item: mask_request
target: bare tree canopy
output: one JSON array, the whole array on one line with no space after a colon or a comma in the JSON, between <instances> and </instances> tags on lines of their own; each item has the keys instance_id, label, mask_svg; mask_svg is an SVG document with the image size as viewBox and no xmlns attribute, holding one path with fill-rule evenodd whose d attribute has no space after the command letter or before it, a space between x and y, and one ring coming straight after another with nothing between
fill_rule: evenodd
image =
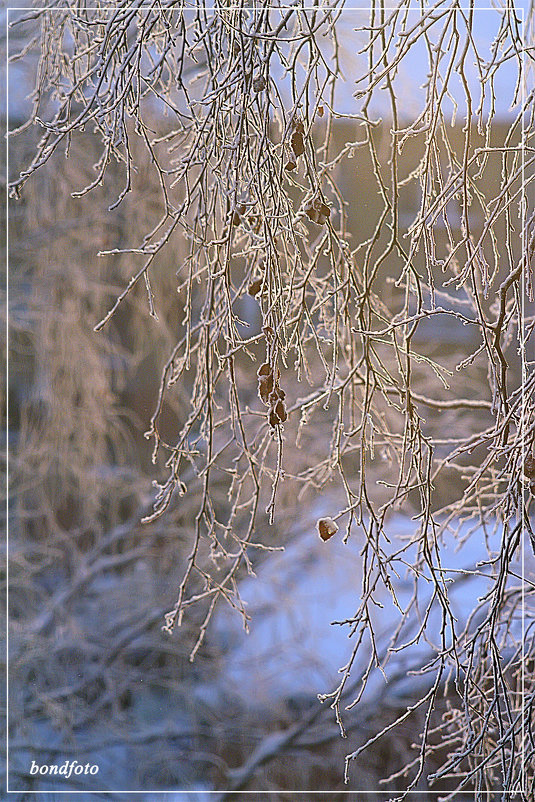
<instances>
[{"instance_id":1,"label":"bare tree canopy","mask_svg":"<svg viewBox=\"0 0 535 802\"><path fill-rule=\"evenodd\" d=\"M152 447L155 495L139 517L159 530L182 504L188 504L187 553L181 556L176 602L162 620L168 634L190 620L196 629L189 657L201 656L212 616L221 603L249 621L239 582L287 541L289 516L323 495L327 510L316 525L326 551L334 540L362 537L362 579L344 625L354 647L337 685L312 712L227 777L230 790L241 789L269 755L290 746L332 706L340 734L347 737L346 779L364 751L418 716L413 753L397 776L405 793L420 786L430 756L440 751L440 760L428 782L454 778L452 796L464 788L534 795L533 581L523 567L535 549L531 515L535 490L535 428L532 309L534 117L532 12L503 4L483 11L446 0L421 5L372 3L368 12L339 3L267 5L257 2L199 6L173 0L83 3L65 0L9 15L12 66L36 58L31 114L10 135L39 131L30 156L10 182L11 198L24 200L42 173L80 162L79 184L59 187L84 209L92 202L113 219L136 220L125 236L96 236L73 292L98 275L109 279L92 301L93 327L99 338L131 317L140 336L161 337L161 379L145 422ZM352 712L365 704L366 683L417 644L419 665L410 664L416 697L353 747ZM484 532L483 557L465 570L452 569L446 541L462 543ZM461 617L454 613L451 596L472 575L485 580L486 592ZM393 537L388 523L401 511L415 522L406 538ZM376 611L388 597L392 608L389 637L379 636ZM93 375L93 412L108 402ZM411 591L402 600L396 590L402 578Z\"/></svg>"}]
</instances>

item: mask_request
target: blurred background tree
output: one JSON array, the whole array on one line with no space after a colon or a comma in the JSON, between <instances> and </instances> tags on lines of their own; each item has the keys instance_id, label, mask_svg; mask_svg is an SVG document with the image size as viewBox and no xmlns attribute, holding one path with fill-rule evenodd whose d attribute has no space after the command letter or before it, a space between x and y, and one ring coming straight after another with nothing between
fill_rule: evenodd
<instances>
[{"instance_id":1,"label":"blurred background tree","mask_svg":"<svg viewBox=\"0 0 535 802\"><path fill-rule=\"evenodd\" d=\"M31 109L10 124L10 401L11 697L14 788L29 788L29 754L44 762L85 749L107 764L107 787L124 789L125 745L137 752L131 789L193 787L224 789L344 788L360 790L434 790L456 794L498 790L528 794L533 775L531 583L524 568L533 542L529 511L535 483L530 259L533 254L533 102L531 16L508 6L484 11L445 1L417 9L408 2L356 11L335 3L312 7L251 4L197 8L174 2L65 2L9 13L9 96L21 101L16 81L32 75ZM326 553L336 540L359 543L361 569L354 582L354 605L340 622L353 647L329 693L266 714L264 729L244 704L234 734L222 704L191 690L211 683L223 656L212 622L226 605L249 628L251 618L240 588L299 533L314 539L312 509ZM459 616L451 599L474 576L483 583L481 596ZM391 697L379 714L366 689L383 672ZM469 565L452 568L450 543L473 546ZM324 741L339 759L327 770L320 757ZM413 523L402 535L394 530L400 514ZM283 761L293 749L302 759L290 769ZM412 692L397 689L411 669ZM407 654L405 669L388 667ZM160 724L170 708L174 723Z\"/></svg>"}]
</instances>

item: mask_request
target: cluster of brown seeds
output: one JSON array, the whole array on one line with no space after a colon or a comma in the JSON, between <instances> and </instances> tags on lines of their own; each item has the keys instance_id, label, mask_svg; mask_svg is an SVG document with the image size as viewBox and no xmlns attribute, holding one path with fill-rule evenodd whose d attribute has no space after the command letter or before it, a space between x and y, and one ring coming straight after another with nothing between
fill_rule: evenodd
<instances>
[{"instance_id":1,"label":"cluster of brown seeds","mask_svg":"<svg viewBox=\"0 0 535 802\"><path fill-rule=\"evenodd\" d=\"M232 218L232 224L237 227L241 222L242 216L245 214L247 206L243 203L239 203L236 207L233 213Z\"/></svg>"},{"instance_id":2,"label":"cluster of brown seeds","mask_svg":"<svg viewBox=\"0 0 535 802\"><path fill-rule=\"evenodd\" d=\"M531 494L535 496L535 457L532 455L528 455L525 460L523 470L525 475L530 481L529 485Z\"/></svg>"},{"instance_id":3,"label":"cluster of brown seeds","mask_svg":"<svg viewBox=\"0 0 535 802\"><path fill-rule=\"evenodd\" d=\"M256 235L261 231L262 225L262 216L254 210L253 204L250 201L248 207L247 203L242 201L243 202L237 203L230 215L230 223L231 227L236 227L245 224L247 229L253 231Z\"/></svg>"},{"instance_id":4,"label":"cluster of brown seeds","mask_svg":"<svg viewBox=\"0 0 535 802\"><path fill-rule=\"evenodd\" d=\"M304 210L311 221L319 225L324 225L330 215L330 207L326 205L322 196L318 194L305 206Z\"/></svg>"},{"instance_id":5,"label":"cluster of brown seeds","mask_svg":"<svg viewBox=\"0 0 535 802\"><path fill-rule=\"evenodd\" d=\"M279 369L275 378L274 370L268 363L263 363L258 371L258 392L259 396L265 405L269 407L269 424L273 428L287 420L287 412L285 404L285 392L280 387L279 383L280 375Z\"/></svg>"},{"instance_id":6,"label":"cluster of brown seeds","mask_svg":"<svg viewBox=\"0 0 535 802\"><path fill-rule=\"evenodd\" d=\"M304 123L300 120L295 120L293 124L293 130L290 139L290 156L285 166L286 171L290 172L296 169L298 158L305 152L304 129ZM324 225L330 216L331 210L325 202L321 192L318 192L315 197L310 200L304 208L304 210L310 220L319 225ZM323 106L318 107L318 113L321 117L324 112Z\"/></svg>"}]
</instances>

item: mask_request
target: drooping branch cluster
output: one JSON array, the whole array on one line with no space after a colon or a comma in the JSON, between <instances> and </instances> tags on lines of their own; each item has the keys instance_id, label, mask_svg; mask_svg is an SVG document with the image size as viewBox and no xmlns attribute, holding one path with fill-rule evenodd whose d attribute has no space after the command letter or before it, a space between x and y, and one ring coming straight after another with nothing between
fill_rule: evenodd
<instances>
[{"instance_id":1,"label":"drooping branch cluster","mask_svg":"<svg viewBox=\"0 0 535 802\"><path fill-rule=\"evenodd\" d=\"M327 541L343 520L349 537L356 524L364 529L363 578L359 607L349 621L356 648L337 689L329 696L343 729L340 707L353 666L367 654L360 695L372 670L388 658L377 646L373 610L384 590L393 596L401 616L389 642L392 652L425 639L430 610L440 611L441 629L432 660L421 672L432 677L419 703L427 712L411 787L421 778L431 726L438 726L457 745L442 774L472 759L474 770L491 778L528 737L519 694L522 648L507 639L522 596L510 568L523 528L529 530L530 455L534 446L533 373L528 347L535 320L526 306L533 246L528 191L533 170L533 102L524 73L532 56L513 8L495 12L499 27L483 55L478 49L476 10L442 2L416 12L407 1L394 8L372 3L369 21L337 4L304 10L297 5L190 8L176 2L144 3L140 0L83 10L73 3L28 15L41 24L40 57L32 118L44 130L32 162L11 185L17 196L30 176L83 129L93 130L103 143L92 181L74 193L82 198L104 182L111 162L124 165L124 184L111 208L128 204L137 179L132 138L140 139L149 154L161 203L138 242L110 248L103 255L132 257L131 279L95 328L103 328L140 283L145 285L150 316L158 318L158 289L152 278L162 254L176 248L176 343L166 360L150 426L154 461L165 453L167 473L158 484L150 522L166 512L174 498L201 487L188 558L176 603L165 619L170 632L192 604L204 609L196 653L218 602L223 599L246 616L237 591L238 578L271 543L254 537L260 521L277 522L277 497L289 483L304 498L336 481L346 498L321 538ZM501 552L488 555L489 595L460 632L454 620L442 556L442 535L468 521L503 530ZM189 408L172 440L162 434L160 421L166 400L179 386L189 388ZM413 537L394 548L384 533L389 513L407 508L418 520ZM423 92L406 103L399 73L414 51L425 60ZM430 723L434 703L447 682L455 684L463 705L438 725ZM507 123L498 121L496 80L504 68L514 75ZM489 756L475 751L498 709L508 713ZM414 585L413 599L402 609L394 598L393 579L407 572ZM425 610L419 607L418 583L423 576L433 590ZM344 79L344 60L351 56L356 74ZM511 648L507 670L499 661L505 647ZM517 788L519 762L506 781ZM434 348L446 330L452 337Z\"/></svg>"}]
</instances>

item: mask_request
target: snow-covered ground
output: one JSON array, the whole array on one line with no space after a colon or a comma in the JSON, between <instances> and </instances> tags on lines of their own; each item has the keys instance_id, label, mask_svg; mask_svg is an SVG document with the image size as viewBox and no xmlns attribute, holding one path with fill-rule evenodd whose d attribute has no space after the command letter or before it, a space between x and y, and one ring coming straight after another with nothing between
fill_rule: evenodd
<instances>
[{"instance_id":1,"label":"snow-covered ground","mask_svg":"<svg viewBox=\"0 0 535 802\"><path fill-rule=\"evenodd\" d=\"M250 616L249 634L244 631L240 617L229 608L222 609L216 618L213 635L226 654L216 687L204 687L200 693L212 694L214 699L221 693L267 709L282 699L308 697L329 691L337 685L340 677L338 672L351 655L355 638L349 638L349 626L335 623L351 618L358 608L362 577L363 532L355 531L347 543L343 542L343 527L327 542L320 541L315 526L317 518L339 508L322 501L309 512L289 546L282 552L276 552L263 563L255 577L249 577L240 584L240 594ZM447 532L439 549L457 634L478 601L489 589L491 567L479 563L488 559L487 542L493 554L499 552L502 531L488 532L465 523L456 536ZM401 653L390 657L386 667L386 676L396 673L404 666L413 666L430 653L428 642L440 643L441 606L436 602L428 619L424 639ZM375 596L384 607L373 606L374 628L380 633L378 645L385 645L401 617L388 592L384 590ZM415 530L417 523L398 514L388 522L387 530L391 540L389 551L397 550ZM401 572L393 587L400 606L404 610L414 592L413 577ZM425 577L418 581L418 605L422 612L433 589ZM386 681L377 670L370 678L368 694L383 693ZM363 657L355 665L352 676L364 667L368 654L363 648ZM416 548L413 544L402 556L410 563Z\"/></svg>"}]
</instances>

